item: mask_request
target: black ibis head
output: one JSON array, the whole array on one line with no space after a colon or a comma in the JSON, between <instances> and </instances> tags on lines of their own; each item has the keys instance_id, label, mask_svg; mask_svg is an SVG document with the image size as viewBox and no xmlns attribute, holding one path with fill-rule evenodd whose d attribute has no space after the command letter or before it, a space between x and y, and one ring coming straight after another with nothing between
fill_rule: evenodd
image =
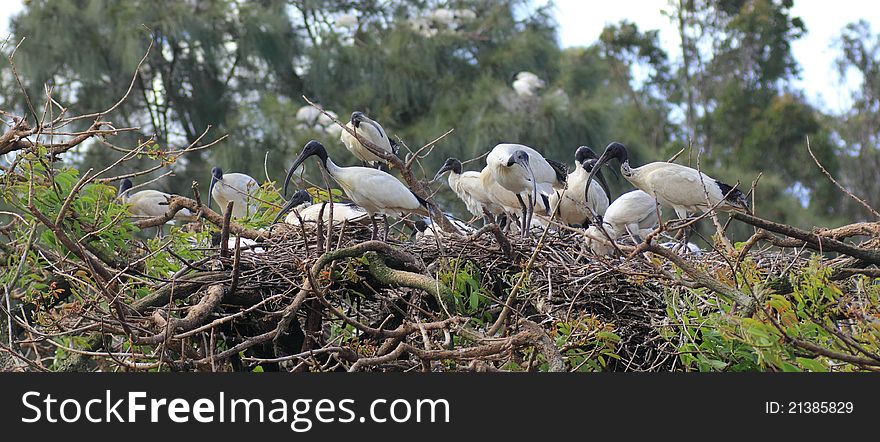
<instances>
[{"instance_id":1,"label":"black ibis head","mask_svg":"<svg viewBox=\"0 0 880 442\"><path fill-rule=\"evenodd\" d=\"M440 176L446 172L450 171L456 174L462 174L462 165L461 161L455 158L448 158L445 162L435 175L432 181L436 181Z\"/></svg>"},{"instance_id":2,"label":"black ibis head","mask_svg":"<svg viewBox=\"0 0 880 442\"><path fill-rule=\"evenodd\" d=\"M306 203L310 203L312 200L311 194L305 189L301 189L293 194L291 198L287 203L281 210L273 221L273 224L278 222L279 219L285 214L292 209L296 207Z\"/></svg>"},{"instance_id":3,"label":"black ibis head","mask_svg":"<svg viewBox=\"0 0 880 442\"><path fill-rule=\"evenodd\" d=\"M118 191L117 196L120 196L127 192L127 191L133 187L133 185L130 179L128 178L124 178L121 183Z\"/></svg>"},{"instance_id":4,"label":"black ibis head","mask_svg":"<svg viewBox=\"0 0 880 442\"><path fill-rule=\"evenodd\" d=\"M223 171L220 167L214 166L211 171L212 178L209 186L208 199L209 202L208 207L210 210L212 203L213 198L212 195L213 189L217 181L223 180Z\"/></svg>"},{"instance_id":5,"label":"black ibis head","mask_svg":"<svg viewBox=\"0 0 880 442\"><path fill-rule=\"evenodd\" d=\"M578 165L583 165L586 160L593 159L598 159L598 155L591 148L587 146L581 146L576 149L575 155L575 160Z\"/></svg>"},{"instance_id":6,"label":"black ibis head","mask_svg":"<svg viewBox=\"0 0 880 442\"><path fill-rule=\"evenodd\" d=\"M740 190L722 182L716 180L716 183L724 196L726 203L736 209L745 211L746 213L750 213L749 202L746 195Z\"/></svg>"},{"instance_id":7,"label":"black ibis head","mask_svg":"<svg viewBox=\"0 0 880 442\"><path fill-rule=\"evenodd\" d=\"M609 162L612 159L617 159L621 165L628 164L628 153L626 148L622 143L616 142L612 142L606 146L606 147L602 154L593 166L586 182L589 183L600 170L602 166ZM585 201L589 198L585 195Z\"/></svg>"},{"instance_id":8,"label":"black ibis head","mask_svg":"<svg viewBox=\"0 0 880 442\"><path fill-rule=\"evenodd\" d=\"M507 167L511 167L515 164L518 164L527 170L529 167L529 154L522 150L516 150L510 157L506 165Z\"/></svg>"},{"instance_id":9,"label":"black ibis head","mask_svg":"<svg viewBox=\"0 0 880 442\"><path fill-rule=\"evenodd\" d=\"M294 173L301 164L307 159L312 156L317 156L325 167L328 157L325 147L319 142L315 140L310 140L304 147L302 151L293 163L286 176L283 187L283 195L286 195L289 183Z\"/></svg>"}]
</instances>

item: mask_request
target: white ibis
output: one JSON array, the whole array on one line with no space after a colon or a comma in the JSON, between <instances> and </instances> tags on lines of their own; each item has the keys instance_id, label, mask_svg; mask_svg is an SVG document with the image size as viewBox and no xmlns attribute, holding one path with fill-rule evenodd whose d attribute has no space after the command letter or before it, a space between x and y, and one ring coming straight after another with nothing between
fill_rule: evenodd
<instances>
[{"instance_id":1,"label":"white ibis","mask_svg":"<svg viewBox=\"0 0 880 442\"><path fill-rule=\"evenodd\" d=\"M229 201L234 201L232 216L236 218L242 218L246 217L255 210L255 206L250 205L255 201L253 198L259 186L256 180L248 175L240 173L230 173L224 174L223 170L219 167L213 167L211 172L212 176L209 191L212 200L217 202L221 211L225 211ZM209 210L211 207L211 200L209 200Z\"/></svg>"},{"instance_id":2,"label":"white ibis","mask_svg":"<svg viewBox=\"0 0 880 442\"><path fill-rule=\"evenodd\" d=\"M545 208L549 206L549 197L555 190L564 188L567 173L563 164L545 159L539 152L527 146L518 144L503 143L495 146L486 158L487 166L481 173L481 181L484 187L488 188L493 180L503 187L516 195L522 209L522 235L525 236L531 223L538 195L543 199Z\"/></svg>"},{"instance_id":3,"label":"white ibis","mask_svg":"<svg viewBox=\"0 0 880 442\"><path fill-rule=\"evenodd\" d=\"M446 232L436 227L431 219L426 217L424 217L415 221L416 233L415 240L419 240L432 237L436 235L442 237L448 235ZM468 235L476 231L473 227L464 221L447 214L445 214L446 218L457 228L457 230L463 234Z\"/></svg>"},{"instance_id":4,"label":"white ibis","mask_svg":"<svg viewBox=\"0 0 880 442\"><path fill-rule=\"evenodd\" d=\"M551 210L558 205L556 216L562 222L569 225L578 225L585 226L598 215L604 215L609 205L609 194L607 185L600 171L595 174L598 181L591 181L588 188L586 181L593 167L594 162L598 157L593 150L586 146L581 146L575 152L575 170L567 176L567 186L560 197L558 192L552 194L550 198L550 206Z\"/></svg>"},{"instance_id":5,"label":"white ibis","mask_svg":"<svg viewBox=\"0 0 880 442\"><path fill-rule=\"evenodd\" d=\"M659 221L656 200L642 190L633 190L622 195L613 201L602 218L603 228L613 242L628 232L635 244L641 243L643 237L650 234ZM596 254L610 254L611 248L599 241L588 239L587 244ZM587 237L606 239L597 226L591 226L587 231Z\"/></svg>"},{"instance_id":6,"label":"white ibis","mask_svg":"<svg viewBox=\"0 0 880 442\"><path fill-rule=\"evenodd\" d=\"M260 247L257 241L248 238L240 237L240 246L242 253L262 253L266 250L262 247ZM222 240L222 236L220 232L213 232L211 238L211 247L219 247ZM227 248L234 251L236 247L237 237L231 234L227 241Z\"/></svg>"},{"instance_id":7,"label":"white ibis","mask_svg":"<svg viewBox=\"0 0 880 442\"><path fill-rule=\"evenodd\" d=\"M368 140L378 148L391 154L396 154L395 149L382 126L377 122L367 118L362 112L356 111L352 113L350 121L345 125L357 133L362 137ZM358 139L353 136L347 131L343 130L340 135L340 139L346 147L353 155L366 164L386 163L386 161L362 145Z\"/></svg>"},{"instance_id":8,"label":"white ibis","mask_svg":"<svg viewBox=\"0 0 880 442\"><path fill-rule=\"evenodd\" d=\"M385 239L387 240L388 228L387 215L397 216L410 213L426 216L428 212L425 201L418 197L407 187L395 177L383 171L366 167L343 167L336 165L328 156L325 148L319 141L311 140L305 146L288 173L283 186L283 192L286 196L288 184L294 170L309 157L317 156L328 173L339 185L352 202L366 210L370 216L373 229L372 239L377 238L377 227L374 214L382 214L385 225Z\"/></svg>"},{"instance_id":9,"label":"white ibis","mask_svg":"<svg viewBox=\"0 0 880 442\"><path fill-rule=\"evenodd\" d=\"M305 189L295 192L290 201L286 205L278 214L273 222L274 224L286 213L290 211L283 221L287 224L298 226L301 222L310 223L317 223L319 217L325 222L330 222L331 210L330 205L332 205L332 213L334 225L344 222L356 222L367 219L368 213L361 208L353 204L347 203L329 203L325 202L313 205L311 203L312 197Z\"/></svg>"},{"instance_id":10,"label":"white ibis","mask_svg":"<svg viewBox=\"0 0 880 442\"><path fill-rule=\"evenodd\" d=\"M488 189L482 185L479 172L473 171L462 172L462 162L455 158L449 158L438 171L434 178L435 182L443 173L449 172L448 181L449 186L453 191L465 204L469 212L474 216L488 218L488 215L499 215L505 212L505 208L501 205L488 193ZM509 198L516 198L513 194L502 188L501 190L509 194Z\"/></svg>"},{"instance_id":11,"label":"white ibis","mask_svg":"<svg viewBox=\"0 0 880 442\"><path fill-rule=\"evenodd\" d=\"M122 180L119 190L118 195L122 202L129 205L129 211L133 216L153 218L165 215L168 210L167 202L171 195L157 190L141 190L129 196L129 190L133 187L131 179L126 178ZM195 217L190 210L184 208L175 214L174 219L182 221L194 221ZM159 236L162 236L162 226L157 226Z\"/></svg>"},{"instance_id":12,"label":"white ibis","mask_svg":"<svg viewBox=\"0 0 880 442\"><path fill-rule=\"evenodd\" d=\"M513 88L520 97L532 97L536 94L537 90L545 86L545 82L532 72L522 71L517 74L512 84Z\"/></svg>"},{"instance_id":13,"label":"white ibis","mask_svg":"<svg viewBox=\"0 0 880 442\"><path fill-rule=\"evenodd\" d=\"M749 211L747 199L741 191L690 167L668 162L653 162L634 168L629 165L627 148L619 142L612 142L606 148L591 173L590 177L597 173L600 167L615 157L620 163L620 169L624 177L637 188L654 198L663 206L672 207L679 219L686 219L689 213L704 212L713 207L722 211Z\"/></svg>"}]
</instances>

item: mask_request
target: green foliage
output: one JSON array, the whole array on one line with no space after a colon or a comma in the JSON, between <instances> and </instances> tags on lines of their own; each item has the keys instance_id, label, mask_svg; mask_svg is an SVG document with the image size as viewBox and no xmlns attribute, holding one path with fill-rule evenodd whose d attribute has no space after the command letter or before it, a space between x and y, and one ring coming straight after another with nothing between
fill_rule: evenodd
<instances>
[{"instance_id":1,"label":"green foliage","mask_svg":"<svg viewBox=\"0 0 880 442\"><path fill-rule=\"evenodd\" d=\"M815 259L807 266L790 274L792 293L768 292L761 309L752 318L729 313L729 305L719 304L711 306L699 305L696 296L669 296L667 311L672 325L662 329L667 339L679 341L680 360L686 369L701 371L846 371L858 369L853 365L835 360L798 343L808 343L832 353L847 354L853 350L853 343L858 343L865 351L877 353L880 348L880 328L859 319L866 315L876 315L880 299L880 285L866 277L855 281L857 296L847 295L830 278L830 269ZM760 275L752 275L747 282L760 281Z\"/></svg>"},{"instance_id":2,"label":"green foliage","mask_svg":"<svg viewBox=\"0 0 880 442\"><path fill-rule=\"evenodd\" d=\"M493 320L492 315L486 310L493 305L491 293L481 286L481 273L478 264L467 260L449 260L447 269L438 272L438 280L451 289L455 303L453 314L471 317L475 326L482 327Z\"/></svg>"}]
</instances>

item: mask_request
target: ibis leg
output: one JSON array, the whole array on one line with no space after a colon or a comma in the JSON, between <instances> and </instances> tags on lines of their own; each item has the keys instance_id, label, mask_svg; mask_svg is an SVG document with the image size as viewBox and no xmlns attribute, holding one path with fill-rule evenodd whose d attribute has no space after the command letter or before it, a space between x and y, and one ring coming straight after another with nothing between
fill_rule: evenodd
<instances>
[{"instance_id":1,"label":"ibis leg","mask_svg":"<svg viewBox=\"0 0 880 442\"><path fill-rule=\"evenodd\" d=\"M381 216L383 217L384 229L383 241L388 241L389 225L386 213Z\"/></svg>"},{"instance_id":2,"label":"ibis leg","mask_svg":"<svg viewBox=\"0 0 880 442\"><path fill-rule=\"evenodd\" d=\"M372 229L372 233L371 240L376 240L377 238L378 233L378 229L374 214L370 214L370 217Z\"/></svg>"},{"instance_id":3,"label":"ibis leg","mask_svg":"<svg viewBox=\"0 0 880 442\"><path fill-rule=\"evenodd\" d=\"M525 238L528 231L526 227L528 220L528 207L522 198L520 194L517 194L517 199L521 206L522 212L522 218L520 222L521 232L521 237Z\"/></svg>"}]
</instances>

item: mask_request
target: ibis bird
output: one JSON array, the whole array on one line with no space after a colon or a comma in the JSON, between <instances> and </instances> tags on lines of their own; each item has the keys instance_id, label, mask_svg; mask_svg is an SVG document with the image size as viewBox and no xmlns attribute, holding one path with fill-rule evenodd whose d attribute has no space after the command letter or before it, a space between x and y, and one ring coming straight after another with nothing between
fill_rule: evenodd
<instances>
[{"instance_id":1,"label":"ibis bird","mask_svg":"<svg viewBox=\"0 0 880 442\"><path fill-rule=\"evenodd\" d=\"M141 190L129 196L129 191L133 186L132 182L129 178L125 178L121 182L118 195L122 202L129 205L129 211L133 216L153 218L165 215L168 209L167 202L171 195L157 190ZM182 221L194 221L195 217L190 210L184 208L175 214L174 219ZM156 227L158 236L162 236L162 227L161 225Z\"/></svg>"},{"instance_id":2,"label":"ibis bird","mask_svg":"<svg viewBox=\"0 0 880 442\"><path fill-rule=\"evenodd\" d=\"M436 235L445 236L447 233L436 227L431 219L426 216L415 221L416 233L415 237L416 241L426 238L432 237ZM446 218L455 226L460 233L468 235L474 232L474 228L464 221L447 214L445 214Z\"/></svg>"},{"instance_id":3,"label":"ibis bird","mask_svg":"<svg viewBox=\"0 0 880 442\"><path fill-rule=\"evenodd\" d=\"M493 180L502 187L515 194L520 204L523 216L521 221L522 235L526 235L529 230L538 196L542 198L545 208L549 207L549 196L557 189L563 189L567 175L565 165L545 158L538 152L528 146L517 144L503 143L495 146L488 154L486 160L487 166L481 173L481 182L485 188L489 188Z\"/></svg>"},{"instance_id":4,"label":"ibis bird","mask_svg":"<svg viewBox=\"0 0 880 442\"><path fill-rule=\"evenodd\" d=\"M560 196L558 192L553 193L550 198L550 207L552 211L558 206L556 217L562 222L569 225L580 225L585 226L598 215L604 215L609 205L610 194L604 178L600 171L595 174L598 181L591 181L588 187L586 180L593 168L595 161L598 157L593 150L586 146L581 146L575 151L575 170L567 176L567 186Z\"/></svg>"},{"instance_id":5,"label":"ibis bird","mask_svg":"<svg viewBox=\"0 0 880 442\"><path fill-rule=\"evenodd\" d=\"M453 191L465 204L467 209L473 216L482 217L486 220L492 215L499 215L505 212L505 208L500 204L488 193L488 189L482 185L479 172L473 171L462 172L462 162L455 158L448 158L432 179L435 181L445 173L449 171L448 182L449 186ZM515 198L512 193L508 192L510 198Z\"/></svg>"},{"instance_id":6,"label":"ibis bird","mask_svg":"<svg viewBox=\"0 0 880 442\"><path fill-rule=\"evenodd\" d=\"M361 208L353 204L347 203L330 203L324 202L319 204L311 205L312 198L308 191L303 189L295 192L290 201L285 205L278 214L273 222L276 223L285 213L290 212L284 219L284 223L299 226L301 222L312 223L317 223L319 218L326 222L330 221L331 211L330 205L332 205L332 215L334 224L345 222L357 222L365 219L369 216L367 212Z\"/></svg>"},{"instance_id":7,"label":"ibis bird","mask_svg":"<svg viewBox=\"0 0 880 442\"><path fill-rule=\"evenodd\" d=\"M343 167L336 165L328 156L325 148L319 141L311 140L304 146L303 150L294 162L284 182L283 191L285 195L293 171L310 156L317 156L321 164L332 178L337 182L351 201L365 210L369 215L373 230L372 240L377 238L377 226L375 220L375 214L382 214L385 225L384 237L387 241L388 228L387 215L397 216L409 213L428 216L427 203L413 192L395 177L383 171L366 167Z\"/></svg>"},{"instance_id":8,"label":"ibis bird","mask_svg":"<svg viewBox=\"0 0 880 442\"><path fill-rule=\"evenodd\" d=\"M265 251L263 247L260 247L257 241L248 238L240 237L240 248L243 253L262 253ZM222 240L222 236L220 232L214 232L211 236L211 247L219 247ZM235 250L237 239L235 235L228 237L227 244L227 248L230 250Z\"/></svg>"},{"instance_id":9,"label":"ibis bird","mask_svg":"<svg viewBox=\"0 0 880 442\"><path fill-rule=\"evenodd\" d=\"M642 190L633 190L622 195L610 204L602 219L603 228L611 241L615 240L628 233L636 244L641 243L643 238L652 232L659 221L656 200ZM597 254L610 254L611 249L606 245L588 238L587 245ZM587 237L606 239L597 226L591 226L587 231Z\"/></svg>"},{"instance_id":10,"label":"ibis bird","mask_svg":"<svg viewBox=\"0 0 880 442\"><path fill-rule=\"evenodd\" d=\"M655 199L661 205L672 208L679 219L686 219L689 213L704 212L712 208L723 211L749 211L748 202L743 192L690 167L668 162L653 162L634 168L630 166L626 147L618 142L613 142L608 145L591 172L590 179L606 163L613 158L619 160L621 173L629 182Z\"/></svg>"},{"instance_id":11,"label":"ibis bird","mask_svg":"<svg viewBox=\"0 0 880 442\"><path fill-rule=\"evenodd\" d=\"M382 126L377 122L367 118L362 112L356 111L351 114L350 120L346 125L381 150L396 155L395 149ZM373 153L362 144L357 138L353 136L347 131L343 130L340 135L340 139L349 151L366 165L367 164L386 163L386 160Z\"/></svg>"},{"instance_id":12,"label":"ibis bird","mask_svg":"<svg viewBox=\"0 0 880 442\"><path fill-rule=\"evenodd\" d=\"M221 168L216 166L211 169L212 177L209 188L209 193L212 200L217 202L221 211L225 211L229 201L234 201L232 216L236 218L243 218L254 211L255 207L251 205L255 200L253 198L259 186L256 180L248 175L240 173L229 173L225 174ZM211 207L211 201L209 200L209 210Z\"/></svg>"},{"instance_id":13,"label":"ibis bird","mask_svg":"<svg viewBox=\"0 0 880 442\"><path fill-rule=\"evenodd\" d=\"M522 71L517 74L512 84L513 88L520 97L532 97L536 94L537 90L545 86L545 82L532 72Z\"/></svg>"}]
</instances>

